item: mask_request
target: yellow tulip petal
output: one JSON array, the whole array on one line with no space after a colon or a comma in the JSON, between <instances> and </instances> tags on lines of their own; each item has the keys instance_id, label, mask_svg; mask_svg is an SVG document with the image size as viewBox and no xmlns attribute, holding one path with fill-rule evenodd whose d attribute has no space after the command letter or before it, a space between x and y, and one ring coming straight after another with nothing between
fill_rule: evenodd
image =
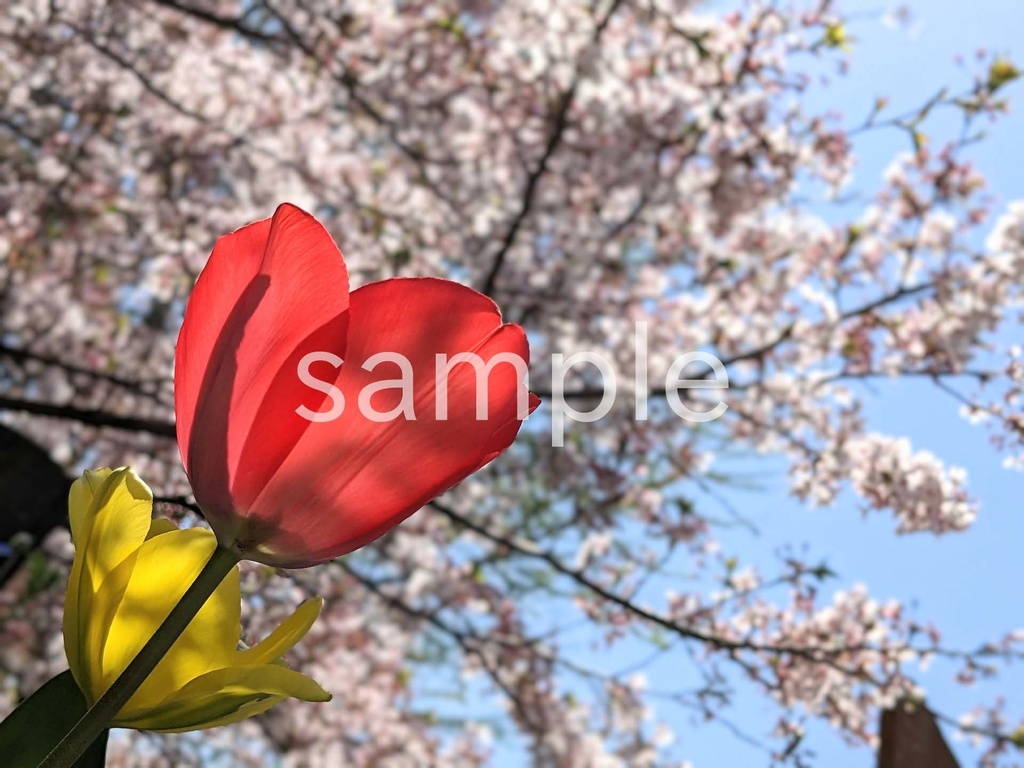
<instances>
[{"instance_id":1,"label":"yellow tulip petal","mask_svg":"<svg viewBox=\"0 0 1024 768\"><path fill-rule=\"evenodd\" d=\"M102 490L113 470L106 468L87 472L73 483L69 493L69 520L73 542L79 542L69 578L66 596L66 607L63 624L64 641L70 667L80 687L84 689L86 676L82 667L80 624L78 617L79 605L87 616L92 590L90 583L86 595L80 596L82 574L84 562L84 543L88 538L92 525L94 499L102 494Z\"/></svg>"},{"instance_id":2,"label":"yellow tulip petal","mask_svg":"<svg viewBox=\"0 0 1024 768\"><path fill-rule=\"evenodd\" d=\"M305 636L318 616L323 604L323 598L317 597L303 602L292 615L273 631L269 636L252 648L241 651L237 654L237 665L253 665L270 663L280 658Z\"/></svg>"},{"instance_id":3,"label":"yellow tulip petal","mask_svg":"<svg viewBox=\"0 0 1024 768\"><path fill-rule=\"evenodd\" d=\"M112 472L93 497L86 518L92 523L85 526L85 539L81 542L85 555L84 567L91 577L94 586L99 586L107 573L136 551L148 533L152 522L152 492L130 468L123 468ZM82 516L80 507L74 516ZM70 501L69 509L75 502Z\"/></svg>"},{"instance_id":4,"label":"yellow tulip petal","mask_svg":"<svg viewBox=\"0 0 1024 768\"><path fill-rule=\"evenodd\" d=\"M178 530L178 527L170 520L166 518L154 518L152 522L146 538L148 540L162 534Z\"/></svg>"},{"instance_id":5,"label":"yellow tulip petal","mask_svg":"<svg viewBox=\"0 0 1024 768\"><path fill-rule=\"evenodd\" d=\"M105 640L105 628L121 601L136 554L149 529L152 509L152 493L131 469L123 468L116 470L105 469L86 473L73 484L69 496L69 511L76 551L68 584L63 630L66 652L74 677L91 702L96 694L95 688L101 675L91 662L101 657Z\"/></svg>"},{"instance_id":6,"label":"yellow tulip petal","mask_svg":"<svg viewBox=\"0 0 1024 768\"><path fill-rule=\"evenodd\" d=\"M219 718L204 721L201 725L185 727L151 729L164 733L178 733L200 729L207 729L240 722L268 710L288 697L282 696L268 696L247 702L232 713Z\"/></svg>"},{"instance_id":7,"label":"yellow tulip petal","mask_svg":"<svg viewBox=\"0 0 1024 768\"><path fill-rule=\"evenodd\" d=\"M81 542L87 538L94 514L93 503L95 499L103 494L103 489L114 470L107 468L85 471L82 477L78 479L72 484L69 494L69 519L72 538L73 542Z\"/></svg>"},{"instance_id":8,"label":"yellow tulip petal","mask_svg":"<svg viewBox=\"0 0 1024 768\"><path fill-rule=\"evenodd\" d=\"M235 667L222 670L216 670L194 680L178 693L184 699L191 697L206 696L208 691L218 695L241 696L252 694L285 696L312 702L330 701L331 697L316 681L300 672L278 664Z\"/></svg>"},{"instance_id":9,"label":"yellow tulip petal","mask_svg":"<svg viewBox=\"0 0 1024 768\"><path fill-rule=\"evenodd\" d=\"M102 658L105 687L109 686L148 640L196 578L216 548L216 537L206 529L171 530L148 540L139 549L134 569L118 610L109 625L109 634ZM240 627L240 589L238 569L233 568L147 679L122 709L122 714L151 707L172 696L189 681L210 671L230 664L238 642Z\"/></svg>"},{"instance_id":10,"label":"yellow tulip petal","mask_svg":"<svg viewBox=\"0 0 1024 768\"><path fill-rule=\"evenodd\" d=\"M328 701L331 697L312 679L298 672L279 665L265 665L228 668L213 670L191 681L172 697L152 708L135 711L126 717L123 711L114 722L118 726L149 730L185 731L226 723L246 705L263 701L268 697L292 697L308 701Z\"/></svg>"}]
</instances>

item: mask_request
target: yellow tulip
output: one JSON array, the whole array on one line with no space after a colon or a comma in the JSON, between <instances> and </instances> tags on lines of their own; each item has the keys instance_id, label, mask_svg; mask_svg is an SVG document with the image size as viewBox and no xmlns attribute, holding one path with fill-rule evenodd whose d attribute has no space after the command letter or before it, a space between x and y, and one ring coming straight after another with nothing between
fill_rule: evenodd
<instances>
[{"instance_id":1,"label":"yellow tulip","mask_svg":"<svg viewBox=\"0 0 1024 768\"><path fill-rule=\"evenodd\" d=\"M66 652L71 672L91 707L147 642L202 569L218 544L213 533L204 529L179 529L167 519L152 520L152 492L131 469L88 471L73 484L68 501L75 555L67 589L63 631ZM331 698L316 682L279 661L308 631L323 605L320 598L304 601L294 614L258 645L240 650L240 580L237 566L231 570L158 665L118 713L112 726L170 732L206 728L236 722L265 710L289 696L308 701L325 701Z\"/></svg>"}]
</instances>

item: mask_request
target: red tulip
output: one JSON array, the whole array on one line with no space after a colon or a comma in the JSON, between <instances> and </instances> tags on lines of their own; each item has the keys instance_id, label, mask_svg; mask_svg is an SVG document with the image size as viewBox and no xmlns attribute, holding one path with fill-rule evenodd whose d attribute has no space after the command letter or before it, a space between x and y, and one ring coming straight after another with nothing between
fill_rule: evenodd
<instances>
[{"instance_id":1,"label":"red tulip","mask_svg":"<svg viewBox=\"0 0 1024 768\"><path fill-rule=\"evenodd\" d=\"M188 303L176 350L175 403L179 449L196 498L222 545L233 548L244 558L282 567L306 567L337 557L375 540L429 501L497 456L510 445L526 415L539 401L526 393L522 375L530 351L522 328L503 323L492 300L458 283L430 278L384 280L350 292L343 256L324 228L310 215L286 203L268 218L219 239ZM438 354L451 359L459 353L474 353L482 363L493 362L482 388L476 369L467 362L452 366L445 383L436 375ZM408 362L378 362L377 353ZM447 419L437 410L447 400Z\"/></svg>"}]
</instances>

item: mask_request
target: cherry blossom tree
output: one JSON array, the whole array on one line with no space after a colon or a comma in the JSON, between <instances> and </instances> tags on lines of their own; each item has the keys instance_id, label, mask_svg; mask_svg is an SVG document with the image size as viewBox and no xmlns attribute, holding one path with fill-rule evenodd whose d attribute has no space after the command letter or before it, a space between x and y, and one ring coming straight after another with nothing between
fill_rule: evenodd
<instances>
[{"instance_id":1,"label":"cherry blossom tree","mask_svg":"<svg viewBox=\"0 0 1024 768\"><path fill-rule=\"evenodd\" d=\"M0 405L4 427L42 447L69 476L85 467L130 464L157 490L164 514L199 524L174 441L171 361L185 302L217 236L267 216L285 199L316 213L343 248L354 285L397 275L449 277L489 294L532 341L531 388L545 401L509 452L366 550L322 567L287 573L251 565L244 573L246 635L259 639L309 593L326 596L324 612L292 662L335 694L332 704L287 704L241 725L181 737L121 732L110 744L111 761L131 765L244 764L402 766L489 764L504 742L539 767L682 765L671 710L727 721L737 682L775 707L777 721L764 763L811 764L801 740L809 721L825 721L850 744L875 746L879 709L928 699L916 678L935 657L953 663L964 684L1020 657L1024 635L1010 631L978 649L948 648L927 618L835 576L812 556L780 556L774 573L754 568L719 544L721 520L703 502L728 480L728 454L735 449L786 457L792 494L814 508L850 492L902 534L953 535L970 527L980 508L961 471L903 437L869 430L857 381L894 377L921 378L950 394L950 407L986 424L1008 464L1024 463L1024 358L992 340L1015 316L1024 274L1024 201L998 208L965 154L981 128L1002 114L1016 70L1006 58L986 56L962 82L912 105L868 104L857 119L807 113L801 103L823 61L841 69L849 34L831 0L761 1L718 15L689 0L403 0L388 4L363 0L11 0L0 20ZM59 528L41 540L0 591L0 663L6 678L5 710L62 667L61 602L71 548ZM704 680L695 690L649 683L641 672L579 662L570 649L580 636L605 648L637 643L695 665ZM968 712L937 712L940 721L976 738L985 765L1023 744L1024 723L984 700ZM906 140L878 186L842 206L855 166L854 137L880 130ZM551 415L600 409L607 386L593 366L574 366L563 382L552 355L601 352L615 371L619 396L598 421L566 424L564 445L552 446ZM710 352L725 365L728 389L674 388L676 356L689 349ZM946 138L930 128L936 112L958 115L963 129ZM721 400L728 410L705 424L679 418L681 407L704 413ZM445 709L448 696L466 696L473 706Z\"/></svg>"}]
</instances>

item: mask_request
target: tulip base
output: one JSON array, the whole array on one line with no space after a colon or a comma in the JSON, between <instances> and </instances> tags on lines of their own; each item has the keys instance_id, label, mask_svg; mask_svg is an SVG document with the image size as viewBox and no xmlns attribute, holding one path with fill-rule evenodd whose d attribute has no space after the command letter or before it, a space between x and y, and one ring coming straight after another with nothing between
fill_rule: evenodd
<instances>
[{"instance_id":1,"label":"tulip base","mask_svg":"<svg viewBox=\"0 0 1024 768\"><path fill-rule=\"evenodd\" d=\"M219 545L193 583L154 634L121 674L39 766L39 768L70 768L76 761L111 723L118 713L142 684L230 571L239 561L238 553Z\"/></svg>"}]
</instances>

